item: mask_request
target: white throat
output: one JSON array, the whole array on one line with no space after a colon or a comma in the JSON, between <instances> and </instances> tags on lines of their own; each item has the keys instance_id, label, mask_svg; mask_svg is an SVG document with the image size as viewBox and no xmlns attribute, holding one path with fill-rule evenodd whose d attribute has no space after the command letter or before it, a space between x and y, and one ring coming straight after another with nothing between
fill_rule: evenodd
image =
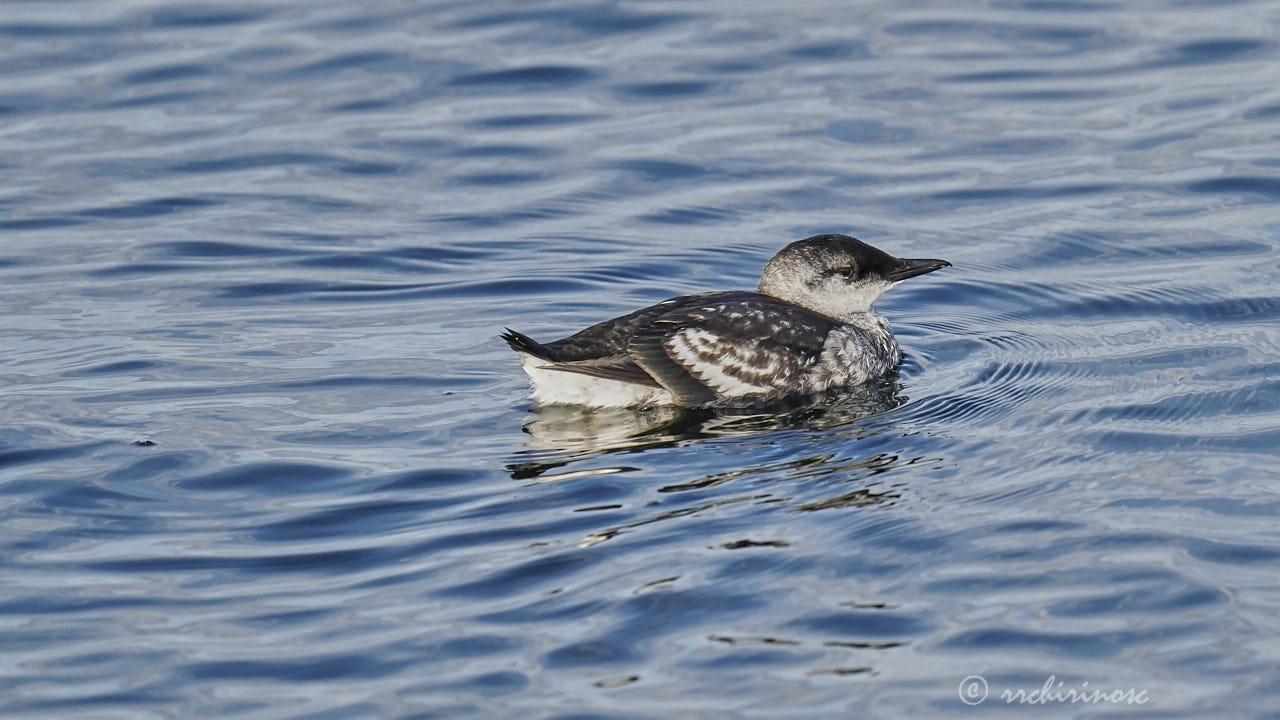
<instances>
[{"instance_id":1,"label":"white throat","mask_svg":"<svg viewBox=\"0 0 1280 720\"><path fill-rule=\"evenodd\" d=\"M872 303L897 283L885 281L871 281L865 280L851 283L838 276L808 279L783 268L775 268L771 266L766 267L757 291L763 294L788 302L846 323L852 323L861 316L872 312Z\"/></svg>"}]
</instances>

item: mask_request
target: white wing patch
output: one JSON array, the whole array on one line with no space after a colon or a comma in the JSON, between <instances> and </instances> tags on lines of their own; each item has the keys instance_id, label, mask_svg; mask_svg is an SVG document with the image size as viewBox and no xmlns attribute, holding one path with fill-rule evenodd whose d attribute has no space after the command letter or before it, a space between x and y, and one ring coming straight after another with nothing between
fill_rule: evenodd
<instances>
[{"instance_id":1,"label":"white wing patch","mask_svg":"<svg viewBox=\"0 0 1280 720\"><path fill-rule=\"evenodd\" d=\"M775 389L773 385L764 383L762 379L776 376L781 367L775 356L759 353L755 345L729 341L705 329L685 328L672 335L665 342L666 349L674 359L719 396L727 398L768 393Z\"/></svg>"}]
</instances>

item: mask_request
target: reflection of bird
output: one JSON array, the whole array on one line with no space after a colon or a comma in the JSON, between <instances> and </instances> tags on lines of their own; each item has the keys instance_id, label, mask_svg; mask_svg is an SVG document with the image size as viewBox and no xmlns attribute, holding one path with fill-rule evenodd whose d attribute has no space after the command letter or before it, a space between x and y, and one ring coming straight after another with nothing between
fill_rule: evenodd
<instances>
[{"instance_id":1,"label":"reflection of bird","mask_svg":"<svg viewBox=\"0 0 1280 720\"><path fill-rule=\"evenodd\" d=\"M814 395L799 395L769 404L766 408L727 404L701 408L658 406L634 409L585 407L553 404L533 408L522 429L529 435L527 448L516 453L507 466L514 479L563 479L578 471L562 472L558 470L582 458L612 453L626 453L711 439L744 438L792 429L827 430L846 426L887 411L907 401L894 383L872 382L855 392L821 393ZM877 427L865 426L848 430L860 438L877 433ZM596 474L632 468L604 465L584 472ZM896 464L898 456L876 455L887 462Z\"/></svg>"},{"instance_id":2,"label":"reflection of bird","mask_svg":"<svg viewBox=\"0 0 1280 720\"><path fill-rule=\"evenodd\" d=\"M700 405L725 399L766 399L863 383L896 370L902 353L886 321L870 307L881 294L903 280L951 265L936 259L898 259L849 236L828 234L793 242L774 256L766 265L757 291L715 292L678 297L592 326L560 340L544 344L509 329L502 336L521 356L523 368L530 375L535 403L634 408L647 405Z\"/></svg>"}]
</instances>

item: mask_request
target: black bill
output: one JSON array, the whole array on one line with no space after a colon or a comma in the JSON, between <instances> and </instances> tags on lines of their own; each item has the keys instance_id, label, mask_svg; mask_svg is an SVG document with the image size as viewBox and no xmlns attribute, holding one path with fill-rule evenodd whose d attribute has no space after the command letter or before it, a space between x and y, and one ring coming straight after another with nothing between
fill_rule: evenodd
<instances>
[{"instance_id":1,"label":"black bill","mask_svg":"<svg viewBox=\"0 0 1280 720\"><path fill-rule=\"evenodd\" d=\"M936 259L899 259L896 265L890 268L883 276L886 280L896 282L934 271L952 265L948 261Z\"/></svg>"}]
</instances>

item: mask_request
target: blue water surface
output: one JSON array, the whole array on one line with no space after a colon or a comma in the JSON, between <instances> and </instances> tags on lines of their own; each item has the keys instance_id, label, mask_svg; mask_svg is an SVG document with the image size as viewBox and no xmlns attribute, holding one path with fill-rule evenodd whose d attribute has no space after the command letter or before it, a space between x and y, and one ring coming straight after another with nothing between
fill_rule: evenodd
<instances>
[{"instance_id":1,"label":"blue water surface","mask_svg":"<svg viewBox=\"0 0 1280 720\"><path fill-rule=\"evenodd\" d=\"M1154 717L1273 717L1280 707L1280 124L1280 15L1274 2L1032 0L803 2L182 2L67 0L0 5L0 714L7 718L187 718ZM902 284L880 302L907 354L897 393L883 402L840 396L770 413L532 409L516 358L496 336L507 325L547 340L677 293L752 287L765 260L786 242L818 232L848 232L900 256L946 257L955 267ZM1001 693L1050 687L1135 690L1145 702L1007 702Z\"/></svg>"}]
</instances>

